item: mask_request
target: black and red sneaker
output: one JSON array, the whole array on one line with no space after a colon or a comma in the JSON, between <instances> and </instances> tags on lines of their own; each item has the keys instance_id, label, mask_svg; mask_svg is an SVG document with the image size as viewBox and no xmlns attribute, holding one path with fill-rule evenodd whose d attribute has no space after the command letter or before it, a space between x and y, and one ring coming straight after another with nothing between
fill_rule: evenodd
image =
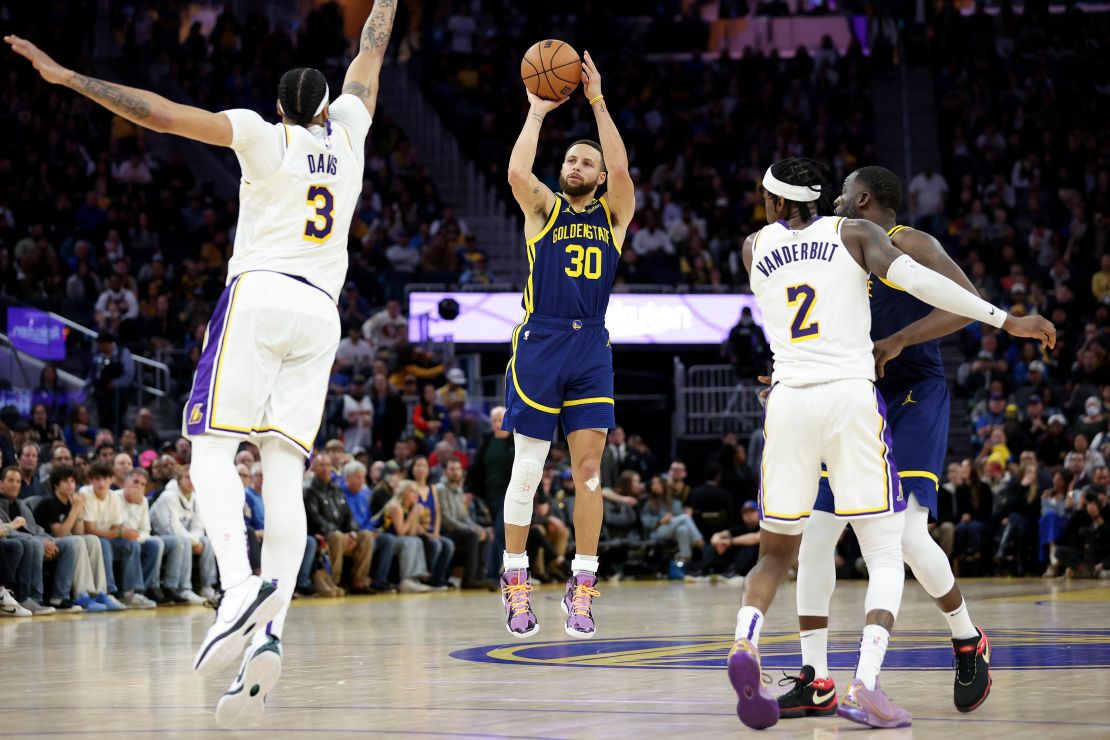
<instances>
[{"instance_id":1,"label":"black and red sneaker","mask_svg":"<svg viewBox=\"0 0 1110 740\"><path fill-rule=\"evenodd\" d=\"M954 682L954 704L960 712L971 712L980 706L988 697L991 686L991 679L989 674L991 647L987 636L981 629L976 628L979 634L975 637L964 639L952 639L956 663L956 674Z\"/></svg>"},{"instance_id":2,"label":"black and red sneaker","mask_svg":"<svg viewBox=\"0 0 1110 740\"><path fill-rule=\"evenodd\" d=\"M778 698L781 719L836 715L838 707L837 691L834 682L831 678L819 679L815 678L815 669L807 665L802 668L800 676L787 676L778 683L783 686L793 681L795 687Z\"/></svg>"}]
</instances>

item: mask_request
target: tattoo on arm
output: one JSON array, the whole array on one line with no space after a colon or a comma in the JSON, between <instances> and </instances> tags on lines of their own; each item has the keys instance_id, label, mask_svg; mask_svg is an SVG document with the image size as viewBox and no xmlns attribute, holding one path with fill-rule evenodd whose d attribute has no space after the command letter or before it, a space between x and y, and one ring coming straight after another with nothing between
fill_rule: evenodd
<instances>
[{"instance_id":1,"label":"tattoo on arm","mask_svg":"<svg viewBox=\"0 0 1110 740\"><path fill-rule=\"evenodd\" d=\"M342 93L354 95L364 100L371 98L372 94L367 86L357 82L352 81L345 84L342 89Z\"/></svg>"},{"instance_id":2,"label":"tattoo on arm","mask_svg":"<svg viewBox=\"0 0 1110 740\"><path fill-rule=\"evenodd\" d=\"M604 102L603 101L600 106L598 108L599 112L604 113L608 111Z\"/></svg>"},{"instance_id":3,"label":"tattoo on arm","mask_svg":"<svg viewBox=\"0 0 1110 740\"><path fill-rule=\"evenodd\" d=\"M69 86L76 91L103 105L113 111L131 119L143 120L149 117L151 112L149 103L141 98L128 92L113 84L78 74L74 74Z\"/></svg>"},{"instance_id":4,"label":"tattoo on arm","mask_svg":"<svg viewBox=\"0 0 1110 740\"><path fill-rule=\"evenodd\" d=\"M364 26L360 41L360 50L384 55L388 42L396 11L396 0L375 0L373 9Z\"/></svg>"},{"instance_id":5,"label":"tattoo on arm","mask_svg":"<svg viewBox=\"0 0 1110 740\"><path fill-rule=\"evenodd\" d=\"M531 112L531 117L535 120L540 121L542 124L543 118L544 117L537 113L533 112L532 114Z\"/></svg>"}]
</instances>

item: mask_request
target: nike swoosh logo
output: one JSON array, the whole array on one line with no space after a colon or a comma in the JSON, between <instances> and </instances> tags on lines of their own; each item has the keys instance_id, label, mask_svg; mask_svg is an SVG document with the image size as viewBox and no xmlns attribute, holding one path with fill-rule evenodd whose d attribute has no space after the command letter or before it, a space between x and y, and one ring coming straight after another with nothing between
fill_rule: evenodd
<instances>
[{"instance_id":1,"label":"nike swoosh logo","mask_svg":"<svg viewBox=\"0 0 1110 740\"><path fill-rule=\"evenodd\" d=\"M827 701L831 698L836 695L835 689L823 695L818 694L814 693L814 701L819 704Z\"/></svg>"},{"instance_id":2,"label":"nike swoosh logo","mask_svg":"<svg viewBox=\"0 0 1110 740\"><path fill-rule=\"evenodd\" d=\"M990 310L989 315L992 315L992 317L995 313L995 309L992 307Z\"/></svg>"}]
</instances>

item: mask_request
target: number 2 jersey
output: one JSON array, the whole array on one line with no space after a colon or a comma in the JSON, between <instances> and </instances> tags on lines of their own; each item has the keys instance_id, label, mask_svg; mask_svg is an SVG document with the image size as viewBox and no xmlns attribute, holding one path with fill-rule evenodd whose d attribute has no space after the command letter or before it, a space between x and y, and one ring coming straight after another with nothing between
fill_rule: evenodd
<instances>
[{"instance_id":1,"label":"number 2 jersey","mask_svg":"<svg viewBox=\"0 0 1110 740\"><path fill-rule=\"evenodd\" d=\"M542 231L527 242L529 274L521 304L527 313L551 317L575 319L604 319L621 252L613 237L611 217L605 196L594 200L581 211L575 211L561 192Z\"/></svg>"},{"instance_id":2,"label":"number 2 jersey","mask_svg":"<svg viewBox=\"0 0 1110 740\"><path fill-rule=\"evenodd\" d=\"M239 215L228 273L228 284L239 274L259 270L277 272L302 278L337 300L345 279L348 264L347 245L350 224L361 195L364 164L364 143L372 121L361 99L352 95L341 95L329 104L329 119L326 125L306 127L266 122L255 112L242 109L223 111L233 125L233 148L242 168Z\"/></svg>"},{"instance_id":3,"label":"number 2 jersey","mask_svg":"<svg viewBox=\"0 0 1110 740\"><path fill-rule=\"evenodd\" d=\"M819 217L803 229L793 230L784 220L769 224L758 231L753 245L750 283L761 310L773 353L773 382L795 387L848 379L875 379L867 273L844 247L839 232L844 219L839 217Z\"/></svg>"}]
</instances>

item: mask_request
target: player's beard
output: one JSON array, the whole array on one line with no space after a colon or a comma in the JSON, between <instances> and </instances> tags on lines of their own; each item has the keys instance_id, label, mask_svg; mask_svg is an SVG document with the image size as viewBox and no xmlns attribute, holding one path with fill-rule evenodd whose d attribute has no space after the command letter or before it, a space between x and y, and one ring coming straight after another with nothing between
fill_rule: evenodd
<instances>
[{"instance_id":1,"label":"player's beard","mask_svg":"<svg viewBox=\"0 0 1110 740\"><path fill-rule=\"evenodd\" d=\"M858 211L853 204L848 203L835 210L835 215L844 218L857 219L861 217Z\"/></svg>"},{"instance_id":2,"label":"player's beard","mask_svg":"<svg viewBox=\"0 0 1110 740\"><path fill-rule=\"evenodd\" d=\"M576 185L569 183L565 177L560 175L559 181L560 187L563 193L571 197L580 197L588 194L595 190L598 185L597 180L590 182L583 181L582 183Z\"/></svg>"}]
</instances>

